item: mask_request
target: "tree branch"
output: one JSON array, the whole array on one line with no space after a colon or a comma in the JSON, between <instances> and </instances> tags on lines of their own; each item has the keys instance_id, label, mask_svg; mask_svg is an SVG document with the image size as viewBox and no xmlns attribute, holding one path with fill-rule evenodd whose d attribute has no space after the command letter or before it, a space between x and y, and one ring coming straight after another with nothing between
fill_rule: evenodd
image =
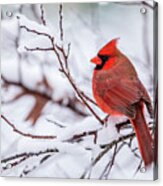
<instances>
[{"instance_id":1,"label":"tree branch","mask_svg":"<svg viewBox=\"0 0 163 186\"><path fill-rule=\"evenodd\" d=\"M59 150L55 148L53 149L48 149L44 151L34 152L25 153L17 154L13 156L11 156L1 160L1 162L2 164L7 163L7 165L3 167L3 171L4 170L8 169L8 165L7 167L8 163L10 165L10 169L11 168L17 165L31 157L37 156L51 154L60 152L59 151ZM11 161L14 161L12 160L16 160L15 162L9 163Z\"/></svg>"},{"instance_id":2,"label":"tree branch","mask_svg":"<svg viewBox=\"0 0 163 186\"><path fill-rule=\"evenodd\" d=\"M13 124L3 115L1 115L1 117L13 130L15 132L25 137L31 138L34 139L54 139L57 137L55 136L50 136L36 135L31 134L27 133L25 133L17 129L14 125L15 124Z\"/></svg>"}]
</instances>

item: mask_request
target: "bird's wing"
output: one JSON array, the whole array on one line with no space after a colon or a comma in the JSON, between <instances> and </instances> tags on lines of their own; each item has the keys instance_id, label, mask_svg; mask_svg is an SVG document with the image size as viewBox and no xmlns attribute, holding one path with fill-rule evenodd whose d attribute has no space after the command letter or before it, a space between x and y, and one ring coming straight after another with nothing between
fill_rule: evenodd
<instances>
[{"instance_id":1,"label":"bird's wing","mask_svg":"<svg viewBox=\"0 0 163 186\"><path fill-rule=\"evenodd\" d=\"M140 83L140 89L142 94L142 98L144 101L146 105L146 106L151 118L153 118L153 113L154 115L153 110L150 97L149 97L148 93L142 83L139 81Z\"/></svg>"},{"instance_id":2,"label":"bird's wing","mask_svg":"<svg viewBox=\"0 0 163 186\"><path fill-rule=\"evenodd\" d=\"M140 82L137 78L134 80L129 80L126 78L127 79L122 78L124 79L115 79L107 83L107 91L105 91L103 98L103 99L108 106L113 110L123 114L131 118L134 118L135 116L135 103L139 102L143 95L141 88ZM109 85L110 83L110 87Z\"/></svg>"}]
</instances>

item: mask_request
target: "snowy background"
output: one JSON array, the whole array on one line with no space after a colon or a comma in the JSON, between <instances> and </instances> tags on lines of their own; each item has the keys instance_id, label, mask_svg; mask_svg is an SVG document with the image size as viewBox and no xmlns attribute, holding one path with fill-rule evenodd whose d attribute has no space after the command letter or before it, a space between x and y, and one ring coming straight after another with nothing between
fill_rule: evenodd
<instances>
[{"instance_id":1,"label":"snowy background","mask_svg":"<svg viewBox=\"0 0 163 186\"><path fill-rule=\"evenodd\" d=\"M80 94L98 116L103 119L107 116L92 102L91 78L94 66L88 61L93 57L102 46L112 39L119 37L118 47L131 60L153 101L153 4L139 4L103 3L84 3L82 4L63 4L63 6L56 4L34 5L3 5L1 15L2 19L1 26L1 41L2 45L1 50L1 103L2 107L1 128L1 156L2 168L1 172L2 176L37 177L76 178L113 179L142 179L153 180L153 165L146 170L144 169L137 146L137 142L133 134L132 128L125 117L108 117L107 125L102 126L98 120L81 100L80 97L73 88L71 81L74 82ZM63 50L57 49L62 61L65 62L65 55L67 58L68 67L64 63L64 67L70 76L69 80L62 71L57 57L51 47L51 37L55 38L53 42ZM152 122L146 112L146 118L151 128ZM145 14L141 13L140 8L145 8Z\"/></svg>"}]
</instances>

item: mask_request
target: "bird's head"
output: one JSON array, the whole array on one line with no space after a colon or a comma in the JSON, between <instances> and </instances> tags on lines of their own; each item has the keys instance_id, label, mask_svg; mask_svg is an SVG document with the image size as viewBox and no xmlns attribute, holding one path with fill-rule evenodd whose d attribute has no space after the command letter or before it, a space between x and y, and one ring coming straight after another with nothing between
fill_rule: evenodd
<instances>
[{"instance_id":1,"label":"bird's head","mask_svg":"<svg viewBox=\"0 0 163 186\"><path fill-rule=\"evenodd\" d=\"M115 57L116 56L117 48L116 49L117 42L119 38L114 39L112 40L99 50L98 54L96 55L98 56L96 56L90 60L92 63L96 64L96 67L99 68L102 66L104 66L104 65L111 57Z\"/></svg>"}]
</instances>

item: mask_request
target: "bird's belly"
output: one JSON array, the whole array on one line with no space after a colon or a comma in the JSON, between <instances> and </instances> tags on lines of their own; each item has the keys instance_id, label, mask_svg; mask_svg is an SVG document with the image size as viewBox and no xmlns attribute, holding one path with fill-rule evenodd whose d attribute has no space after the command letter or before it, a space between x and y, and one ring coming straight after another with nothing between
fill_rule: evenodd
<instances>
[{"instance_id":1,"label":"bird's belly","mask_svg":"<svg viewBox=\"0 0 163 186\"><path fill-rule=\"evenodd\" d=\"M110 115L122 115L122 114L118 112L109 106L109 102L105 103L107 102L103 101L103 99L99 96L95 94L94 97L96 101L97 104L102 111Z\"/></svg>"}]
</instances>

